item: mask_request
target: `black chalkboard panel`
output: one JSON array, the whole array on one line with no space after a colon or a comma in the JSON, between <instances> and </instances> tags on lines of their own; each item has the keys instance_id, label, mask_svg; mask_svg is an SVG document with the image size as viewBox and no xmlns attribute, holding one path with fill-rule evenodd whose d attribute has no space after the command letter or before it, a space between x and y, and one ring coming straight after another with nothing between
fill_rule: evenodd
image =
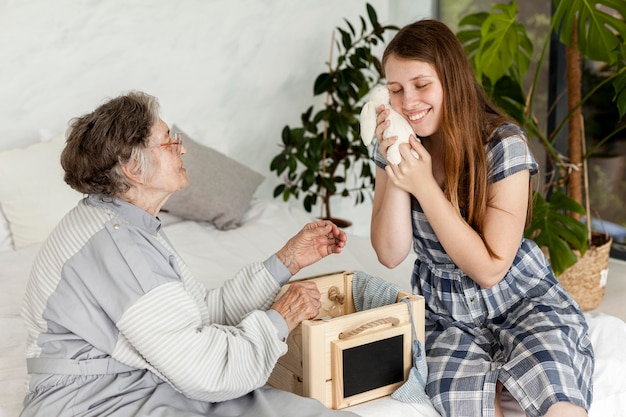
<instances>
[{"instance_id":1,"label":"black chalkboard panel","mask_svg":"<svg viewBox=\"0 0 626 417\"><path fill-rule=\"evenodd\" d=\"M346 349L342 350L343 372L343 397L345 398L385 386L404 381L404 372L405 368L403 351L404 345L404 334L399 335Z\"/></svg>"}]
</instances>

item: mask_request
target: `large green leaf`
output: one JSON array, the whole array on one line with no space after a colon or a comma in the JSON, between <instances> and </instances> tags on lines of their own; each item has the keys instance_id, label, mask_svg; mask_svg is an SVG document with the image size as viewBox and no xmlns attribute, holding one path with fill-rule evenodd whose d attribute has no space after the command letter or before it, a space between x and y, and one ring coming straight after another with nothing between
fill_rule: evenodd
<instances>
[{"instance_id":1,"label":"large green leaf","mask_svg":"<svg viewBox=\"0 0 626 417\"><path fill-rule=\"evenodd\" d=\"M539 246L548 248L550 259L554 272L558 275L578 260L573 249L580 251L581 255L586 251L588 240L586 225L568 214L566 212L585 213L584 207L570 198L561 189L556 189L547 200L540 193L535 193L533 203L533 214L532 221L525 231L525 236L534 240Z\"/></svg>"},{"instance_id":2,"label":"large green leaf","mask_svg":"<svg viewBox=\"0 0 626 417\"><path fill-rule=\"evenodd\" d=\"M457 35L470 59L477 78L482 81L484 77L488 80L488 85L493 86L504 77L508 77L518 85L520 90L523 83L523 78L530 65L533 49L532 43L526 32L525 27L517 22L518 4L514 1L508 4L497 4L493 6L490 13L482 12L466 15L460 22L460 30Z\"/></svg>"},{"instance_id":3,"label":"large green leaf","mask_svg":"<svg viewBox=\"0 0 626 417\"><path fill-rule=\"evenodd\" d=\"M484 20L480 28L481 39L475 54L476 65L479 70L476 75L480 78L483 74L489 78L492 84L506 74L513 76L521 85L522 81L520 74L524 75L529 68L533 47L526 33L525 27L517 22L517 15L518 7L515 1L508 4L498 4L492 7L492 11Z\"/></svg>"},{"instance_id":4,"label":"large green leaf","mask_svg":"<svg viewBox=\"0 0 626 417\"><path fill-rule=\"evenodd\" d=\"M509 4L502 4L494 6L491 13L483 12L476 13L465 16L460 22L460 30L457 35L470 59L475 73L493 102L501 109L524 126L527 122L525 114L526 104L526 98L523 88L523 78L529 67L533 47L527 35L524 27L516 23L517 11L517 4L513 2Z\"/></svg>"},{"instance_id":5,"label":"large green leaf","mask_svg":"<svg viewBox=\"0 0 626 417\"><path fill-rule=\"evenodd\" d=\"M622 0L554 0L556 7L552 20L554 28L560 28L558 31L561 42L571 47L574 28L577 24L578 40L577 45L580 52L591 60L613 63L617 60L615 53L616 49L626 38L626 1Z\"/></svg>"},{"instance_id":6,"label":"large green leaf","mask_svg":"<svg viewBox=\"0 0 626 417\"><path fill-rule=\"evenodd\" d=\"M471 57L474 55L480 44L480 28L489 14L488 12L479 12L477 13L470 14L462 18L459 23L460 30L457 32L457 36L465 48L467 55Z\"/></svg>"}]
</instances>

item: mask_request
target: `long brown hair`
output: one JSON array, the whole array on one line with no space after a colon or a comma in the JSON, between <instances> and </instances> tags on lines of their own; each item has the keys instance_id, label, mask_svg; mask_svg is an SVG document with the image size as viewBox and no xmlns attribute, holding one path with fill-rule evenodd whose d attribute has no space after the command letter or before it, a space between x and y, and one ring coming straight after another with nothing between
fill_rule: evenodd
<instances>
[{"instance_id":1,"label":"long brown hair","mask_svg":"<svg viewBox=\"0 0 626 417\"><path fill-rule=\"evenodd\" d=\"M477 81L461 44L455 34L444 24L435 20L428 19L415 22L402 28L389 43L384 52L382 61L383 69L390 56L405 59L414 59L431 64L437 72L443 88L443 100L442 119L439 132L444 152L445 192L447 197L458 211L463 214L472 228L481 233L487 205L487 190L488 184L485 145L494 129L503 122L510 121L490 103L484 89Z\"/></svg>"}]
</instances>

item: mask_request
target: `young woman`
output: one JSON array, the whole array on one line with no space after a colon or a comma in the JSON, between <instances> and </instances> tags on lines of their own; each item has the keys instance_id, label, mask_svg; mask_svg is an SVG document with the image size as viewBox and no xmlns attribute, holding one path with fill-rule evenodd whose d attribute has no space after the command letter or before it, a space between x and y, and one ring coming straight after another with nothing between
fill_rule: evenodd
<instances>
[{"instance_id":1,"label":"young woman","mask_svg":"<svg viewBox=\"0 0 626 417\"><path fill-rule=\"evenodd\" d=\"M397 138L382 139L382 133L388 126L388 111L379 108L373 159L377 165L375 197L371 223L371 240L381 263L392 269L407 257L412 247L417 255L412 276L413 291L424 296L427 304L426 323L426 348L429 371L426 391L443 416L485 416L502 415L499 398L502 389L508 390L529 416L586 416L592 397L593 354L584 318L578 306L558 283L545 257L535 243L522 237L529 209L530 177L537 172L537 166L528 147L524 132L492 106L476 80L461 44L447 26L435 20L422 20L409 25L400 30L384 51L383 64L392 106L410 122L417 137L401 147L402 161L397 165L386 164L386 150Z\"/></svg>"}]
</instances>

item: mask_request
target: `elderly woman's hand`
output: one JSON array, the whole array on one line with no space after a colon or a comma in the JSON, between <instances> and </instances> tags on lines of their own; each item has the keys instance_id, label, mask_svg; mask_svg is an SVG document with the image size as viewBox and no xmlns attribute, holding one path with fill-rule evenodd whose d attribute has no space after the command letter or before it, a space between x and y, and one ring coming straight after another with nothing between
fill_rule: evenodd
<instances>
[{"instance_id":1,"label":"elderly woman's hand","mask_svg":"<svg viewBox=\"0 0 626 417\"><path fill-rule=\"evenodd\" d=\"M335 253L340 253L347 240L346 234L330 221L316 221L308 224L297 234L288 241L284 247L279 250L276 254L283 264L288 268L293 276L301 269L318 261L326 256Z\"/></svg>"},{"instance_id":2,"label":"elderly woman's hand","mask_svg":"<svg viewBox=\"0 0 626 417\"><path fill-rule=\"evenodd\" d=\"M283 316L290 332L299 324L304 320L315 318L319 313L321 303L320 299L321 295L315 283L310 281L295 281L289 285L285 293L278 298L271 307Z\"/></svg>"}]
</instances>

